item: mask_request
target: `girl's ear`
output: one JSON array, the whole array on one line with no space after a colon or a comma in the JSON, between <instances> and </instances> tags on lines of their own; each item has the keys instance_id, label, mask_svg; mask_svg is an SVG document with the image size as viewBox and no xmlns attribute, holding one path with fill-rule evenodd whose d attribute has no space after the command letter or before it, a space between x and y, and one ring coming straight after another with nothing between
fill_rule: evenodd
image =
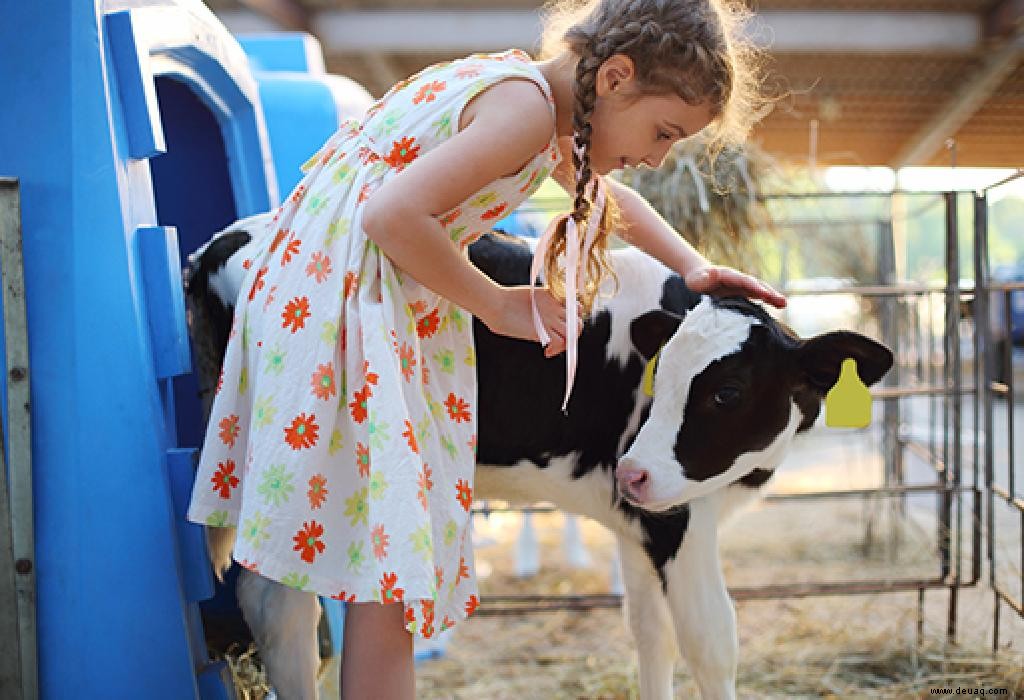
<instances>
[{"instance_id":1,"label":"girl's ear","mask_svg":"<svg viewBox=\"0 0 1024 700\"><path fill-rule=\"evenodd\" d=\"M595 85L598 96L602 96L614 91L621 91L621 86L635 78L635 66L633 60L625 54L614 54L603 62L599 68Z\"/></svg>"}]
</instances>

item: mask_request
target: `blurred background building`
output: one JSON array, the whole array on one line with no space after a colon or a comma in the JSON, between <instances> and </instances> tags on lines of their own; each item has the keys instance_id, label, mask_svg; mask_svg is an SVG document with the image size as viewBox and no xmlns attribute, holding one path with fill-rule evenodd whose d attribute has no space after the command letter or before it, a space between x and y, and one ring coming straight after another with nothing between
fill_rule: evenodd
<instances>
[{"instance_id":1,"label":"blurred background building","mask_svg":"<svg viewBox=\"0 0 1024 700\"><path fill-rule=\"evenodd\" d=\"M874 165L878 166L951 165L951 155L944 143L955 137L957 166L1016 167L1024 162L1024 74L1023 2L1016 0L756 0L751 4L756 13L751 32L757 41L769 47L771 84L779 93L788 95L757 128L753 140L774 157L819 165ZM286 29L312 32L323 44L328 71L354 78L378 97L394 82L428 64L472 52L514 47L536 51L542 3L535 0L206 0L209 5L234 34Z\"/></svg>"}]
</instances>

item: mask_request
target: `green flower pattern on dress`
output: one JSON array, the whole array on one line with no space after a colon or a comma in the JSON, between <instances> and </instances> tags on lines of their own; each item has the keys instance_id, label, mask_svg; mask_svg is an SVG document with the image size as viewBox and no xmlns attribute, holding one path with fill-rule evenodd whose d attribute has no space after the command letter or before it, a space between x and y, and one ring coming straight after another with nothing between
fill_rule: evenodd
<instances>
[{"instance_id":1,"label":"green flower pattern on dress","mask_svg":"<svg viewBox=\"0 0 1024 700\"><path fill-rule=\"evenodd\" d=\"M367 497L368 489L364 487L358 490L349 498L345 500L345 509L344 513L350 520L353 527L359 524L367 524L368 520L368 510Z\"/></svg>"},{"instance_id":2,"label":"green flower pattern on dress","mask_svg":"<svg viewBox=\"0 0 1024 700\"><path fill-rule=\"evenodd\" d=\"M333 346L337 344L338 338L338 327L334 322L327 321L322 324L322 328L320 338L324 343Z\"/></svg>"},{"instance_id":3,"label":"green flower pattern on dress","mask_svg":"<svg viewBox=\"0 0 1024 700\"><path fill-rule=\"evenodd\" d=\"M386 444L390 439L389 432L389 424L381 419L375 410L371 410L369 414L369 421L367 430L368 434L368 438L372 447L382 451Z\"/></svg>"},{"instance_id":4,"label":"green flower pattern on dress","mask_svg":"<svg viewBox=\"0 0 1024 700\"><path fill-rule=\"evenodd\" d=\"M449 138L452 134L452 112L450 111L443 113L440 118L431 124L436 138Z\"/></svg>"},{"instance_id":5,"label":"green flower pattern on dress","mask_svg":"<svg viewBox=\"0 0 1024 700\"><path fill-rule=\"evenodd\" d=\"M286 468L284 464L276 464L267 468L263 475L263 479L257 490L264 498L265 504L277 507L288 501L291 493L295 490L292 480L293 476Z\"/></svg>"},{"instance_id":6,"label":"green flower pattern on dress","mask_svg":"<svg viewBox=\"0 0 1024 700\"><path fill-rule=\"evenodd\" d=\"M336 428L331 435L328 446L328 454L332 456L344 447L344 438L342 432Z\"/></svg>"},{"instance_id":7,"label":"green flower pattern on dress","mask_svg":"<svg viewBox=\"0 0 1024 700\"><path fill-rule=\"evenodd\" d=\"M266 396L256 400L253 411L253 424L257 429L261 429L271 424L276 415L276 408L272 403L272 397Z\"/></svg>"},{"instance_id":8,"label":"green flower pattern on dress","mask_svg":"<svg viewBox=\"0 0 1024 700\"><path fill-rule=\"evenodd\" d=\"M267 364L265 369L265 373L272 374L280 376L284 370L285 366L285 359L286 353L278 346L275 347L267 352Z\"/></svg>"},{"instance_id":9,"label":"green flower pattern on dress","mask_svg":"<svg viewBox=\"0 0 1024 700\"><path fill-rule=\"evenodd\" d=\"M333 220L328 226L325 242L325 246L332 246L339 238L348 234L350 229L350 221L345 218Z\"/></svg>"},{"instance_id":10,"label":"green flower pattern on dress","mask_svg":"<svg viewBox=\"0 0 1024 700\"><path fill-rule=\"evenodd\" d=\"M382 115L378 132L379 137L390 137L400 125L400 121L407 114L404 110L396 108L388 111Z\"/></svg>"},{"instance_id":11,"label":"green flower pattern on dress","mask_svg":"<svg viewBox=\"0 0 1024 700\"><path fill-rule=\"evenodd\" d=\"M447 349L438 352L432 357L438 365L440 370L448 374L454 374L455 370L455 357L452 350Z\"/></svg>"},{"instance_id":12,"label":"green flower pattern on dress","mask_svg":"<svg viewBox=\"0 0 1024 700\"><path fill-rule=\"evenodd\" d=\"M323 193L319 193L306 198L306 211L311 216L317 216L326 208L330 201L330 197Z\"/></svg>"},{"instance_id":13,"label":"green flower pattern on dress","mask_svg":"<svg viewBox=\"0 0 1024 700\"><path fill-rule=\"evenodd\" d=\"M305 590L309 583L309 574L301 574L293 571L285 575L281 580L282 584L291 588L301 591Z\"/></svg>"},{"instance_id":14,"label":"green flower pattern on dress","mask_svg":"<svg viewBox=\"0 0 1024 700\"><path fill-rule=\"evenodd\" d=\"M354 542L349 545L347 552L348 557L347 568L355 573L360 573L367 559L366 555L364 551L362 542Z\"/></svg>"},{"instance_id":15,"label":"green flower pattern on dress","mask_svg":"<svg viewBox=\"0 0 1024 700\"><path fill-rule=\"evenodd\" d=\"M229 526L229 513L225 510L217 510L208 515L205 521L207 526L214 527L225 527Z\"/></svg>"},{"instance_id":16,"label":"green flower pattern on dress","mask_svg":"<svg viewBox=\"0 0 1024 700\"><path fill-rule=\"evenodd\" d=\"M270 535L266 528L271 524L271 520L263 515L260 511L256 511L251 518L244 521L241 533L244 538L251 543L253 547L258 549L265 542L269 539Z\"/></svg>"},{"instance_id":17,"label":"green flower pattern on dress","mask_svg":"<svg viewBox=\"0 0 1024 700\"><path fill-rule=\"evenodd\" d=\"M428 525L423 525L410 535L410 540L413 546L413 550L423 556L424 561L430 561L433 555L433 540Z\"/></svg>"},{"instance_id":18,"label":"green flower pattern on dress","mask_svg":"<svg viewBox=\"0 0 1024 700\"><path fill-rule=\"evenodd\" d=\"M369 490L370 497L374 500L382 500L388 485L383 472L378 470L373 470L370 475Z\"/></svg>"}]
</instances>

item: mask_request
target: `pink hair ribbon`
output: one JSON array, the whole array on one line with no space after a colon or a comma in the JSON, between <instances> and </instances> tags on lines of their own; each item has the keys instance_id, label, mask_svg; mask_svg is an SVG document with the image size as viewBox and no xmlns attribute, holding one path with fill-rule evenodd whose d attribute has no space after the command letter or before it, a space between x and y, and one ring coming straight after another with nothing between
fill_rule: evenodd
<instances>
[{"instance_id":1,"label":"pink hair ribbon","mask_svg":"<svg viewBox=\"0 0 1024 700\"><path fill-rule=\"evenodd\" d=\"M566 335L566 388L561 411L566 412L574 381L578 357L578 337L579 329L576 308L578 290L583 284L584 267L596 238L605 203L605 190L599 177L595 176L591 182L596 195L593 208L589 217L583 248L581 250L577 223L571 215L562 215L553 219L539 241L533 257L530 274L533 323L541 345L546 347L551 340L543 325L537 306L534 285L555 232L562 220L566 219L566 248L564 265L565 273Z\"/></svg>"}]
</instances>

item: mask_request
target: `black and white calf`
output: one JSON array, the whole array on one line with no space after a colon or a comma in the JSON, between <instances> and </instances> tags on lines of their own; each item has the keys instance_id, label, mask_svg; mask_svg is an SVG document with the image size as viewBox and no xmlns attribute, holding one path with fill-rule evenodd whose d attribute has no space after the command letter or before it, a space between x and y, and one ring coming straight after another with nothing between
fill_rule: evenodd
<instances>
[{"instance_id":1,"label":"black and white calf","mask_svg":"<svg viewBox=\"0 0 1024 700\"><path fill-rule=\"evenodd\" d=\"M825 392L835 383L843 358L855 357L864 383L876 383L893 363L890 351L862 335L840 331L801 341L758 306L745 300L705 298L687 290L680 277L639 251L624 250L611 253L619 292L601 302L586 322L579 342L579 367L567 416L560 411L565 375L563 358L545 359L539 344L493 335L480 323L474 325L478 364L479 466L476 476L476 498L499 498L518 502L551 501L564 510L592 517L616 533L624 576L627 619L637 645L641 698L671 698L674 660L682 652L705 698L734 698L737 655L735 614L721 571L717 537L721 519L757 493L779 464L793 436L814 424ZM281 698L312 698L318 658L314 641L318 609L316 599L243 570L238 597ZM242 222L216 238L193 259L189 292L198 347L223 348L251 227ZM528 284L531 253L527 245L505 236L488 235L469 248L473 262L499 283ZM215 568L229 565L233 530L210 535ZM643 377L653 357L653 397L643 390Z\"/></svg>"}]
</instances>

